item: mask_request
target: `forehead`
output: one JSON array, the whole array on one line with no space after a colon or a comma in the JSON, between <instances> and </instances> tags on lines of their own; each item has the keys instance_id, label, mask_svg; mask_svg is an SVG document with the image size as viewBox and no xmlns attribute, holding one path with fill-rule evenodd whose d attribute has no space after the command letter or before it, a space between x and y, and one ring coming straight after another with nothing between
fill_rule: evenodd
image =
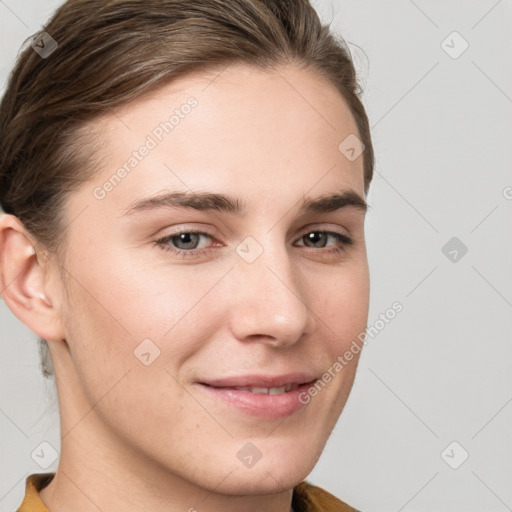
<instances>
[{"instance_id":1,"label":"forehead","mask_svg":"<svg viewBox=\"0 0 512 512\"><path fill-rule=\"evenodd\" d=\"M321 195L322 187L332 189L333 181L341 188L351 188L363 194L364 189L362 157L350 161L338 148L347 137L357 135L357 126L346 102L332 83L313 71L290 66L262 69L242 64L237 64L184 76L153 91L104 117L93 129L102 136L103 169L95 178L95 186L104 184L123 166L122 181L109 188L108 201L122 207L139 192L154 193L167 189L223 191L236 193L242 190L251 195L257 194L261 202L270 190L275 194L267 200L274 201L276 192L284 199L287 191L292 194L314 188Z\"/></svg>"}]
</instances>

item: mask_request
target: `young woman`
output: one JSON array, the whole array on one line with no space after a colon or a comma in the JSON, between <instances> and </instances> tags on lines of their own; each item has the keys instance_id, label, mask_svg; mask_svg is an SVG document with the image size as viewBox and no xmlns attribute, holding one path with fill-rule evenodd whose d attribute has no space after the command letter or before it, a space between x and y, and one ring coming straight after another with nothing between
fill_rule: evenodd
<instances>
[{"instance_id":1,"label":"young woman","mask_svg":"<svg viewBox=\"0 0 512 512\"><path fill-rule=\"evenodd\" d=\"M365 200L372 177L373 155L367 118L360 100L353 66L345 46L321 23L307 0L68 0L19 57L0 107L0 202L5 213L0 218L0 287L3 299L16 316L41 338L45 374L54 374L59 398L61 449L57 472L30 475L19 511L257 511L285 512L355 510L325 491L306 482L344 406L353 383L368 313L369 277L364 234Z\"/></svg>"}]
</instances>

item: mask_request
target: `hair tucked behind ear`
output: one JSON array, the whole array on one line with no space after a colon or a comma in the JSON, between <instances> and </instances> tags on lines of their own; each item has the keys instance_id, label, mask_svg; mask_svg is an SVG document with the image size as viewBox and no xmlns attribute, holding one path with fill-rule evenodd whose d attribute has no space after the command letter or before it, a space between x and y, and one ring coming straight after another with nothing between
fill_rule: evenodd
<instances>
[{"instance_id":1,"label":"hair tucked behind ear","mask_svg":"<svg viewBox=\"0 0 512 512\"><path fill-rule=\"evenodd\" d=\"M65 227L62 213L65 197L94 173L94 140L86 128L89 121L135 99L153 89L188 73L237 62L242 62L265 68L283 63L291 63L314 70L331 81L347 102L354 117L365 149L363 156L365 191L369 188L373 172L373 152L367 115L358 96L360 92L350 54L341 38L334 35L323 25L307 0L69 0L57 10L44 29L59 46L44 59L29 45L23 50L10 77L0 108L0 204L4 211L17 216L43 247L58 254L65 241ZM43 371L44 376L52 375L52 370L46 342L40 339Z\"/></svg>"}]
</instances>

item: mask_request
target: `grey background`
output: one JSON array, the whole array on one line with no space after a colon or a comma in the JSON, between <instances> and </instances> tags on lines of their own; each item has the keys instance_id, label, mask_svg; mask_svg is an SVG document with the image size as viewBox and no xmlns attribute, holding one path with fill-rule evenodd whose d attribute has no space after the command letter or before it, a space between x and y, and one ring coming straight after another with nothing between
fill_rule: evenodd
<instances>
[{"instance_id":1,"label":"grey background","mask_svg":"<svg viewBox=\"0 0 512 512\"><path fill-rule=\"evenodd\" d=\"M372 290L369 326L397 300L405 307L364 349L352 395L323 455L309 479L364 511L512 511L512 378L510 370L512 355L512 235L512 147L511 130L512 108L512 4L510 0L453 1L431 0L319 1L314 2L322 17L349 42L365 88L364 100L370 115L377 158L375 178L370 191L367 228ZM0 511L12 511L21 503L27 474L44 471L30 456L44 440L59 450L58 420L53 386L41 378L35 336L14 317L2 301L0 308L1 389L0 412L1 442ZM2 87L23 40L38 30L60 1L0 0L0 83ZM470 47L455 59L464 45L456 30ZM454 236L458 245L441 250ZM454 470L461 461L466 451L470 456ZM462 243L469 251L462 256Z\"/></svg>"}]
</instances>

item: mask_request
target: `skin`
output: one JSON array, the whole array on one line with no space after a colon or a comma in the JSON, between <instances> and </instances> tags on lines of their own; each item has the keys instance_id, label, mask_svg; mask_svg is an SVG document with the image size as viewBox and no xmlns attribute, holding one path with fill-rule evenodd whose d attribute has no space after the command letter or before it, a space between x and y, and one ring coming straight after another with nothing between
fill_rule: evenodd
<instances>
[{"instance_id":1,"label":"skin","mask_svg":"<svg viewBox=\"0 0 512 512\"><path fill-rule=\"evenodd\" d=\"M349 206L333 212L298 215L300 200L351 190L364 198L363 157L350 161L338 149L340 142L358 131L348 106L334 86L313 71L287 66L263 70L241 64L183 77L94 122L90 126L102 139L103 166L91 179L69 195L64 214L68 225L62 262L43 251L13 215L3 215L0 220L0 259L2 296L12 311L37 334L49 340L60 404L62 446L56 476L40 495L52 512L101 510L206 511L289 511L293 488L311 472L344 406L353 383L359 354L309 403L285 418L269 419L251 415L208 397L197 384L198 379L254 374L279 375L292 372L310 372L320 377L367 327L369 278L364 232L364 210ZM124 211L136 201L166 191L218 192L239 198L247 207L246 215L181 208L159 208L124 216ZM93 190L107 181L156 126L193 95L199 103L103 200L94 199ZM201 237L199 253L183 259L153 242L180 229L209 231L211 238ZM328 230L350 235L354 243L342 247L334 237L307 247L304 234ZM151 339L161 354L147 367L133 353L143 339ZM236 247L250 235L263 251L252 264L239 257ZM252 468L244 467L236 453L250 440L263 455ZM340 245L340 253L328 252Z\"/></svg>"}]
</instances>

